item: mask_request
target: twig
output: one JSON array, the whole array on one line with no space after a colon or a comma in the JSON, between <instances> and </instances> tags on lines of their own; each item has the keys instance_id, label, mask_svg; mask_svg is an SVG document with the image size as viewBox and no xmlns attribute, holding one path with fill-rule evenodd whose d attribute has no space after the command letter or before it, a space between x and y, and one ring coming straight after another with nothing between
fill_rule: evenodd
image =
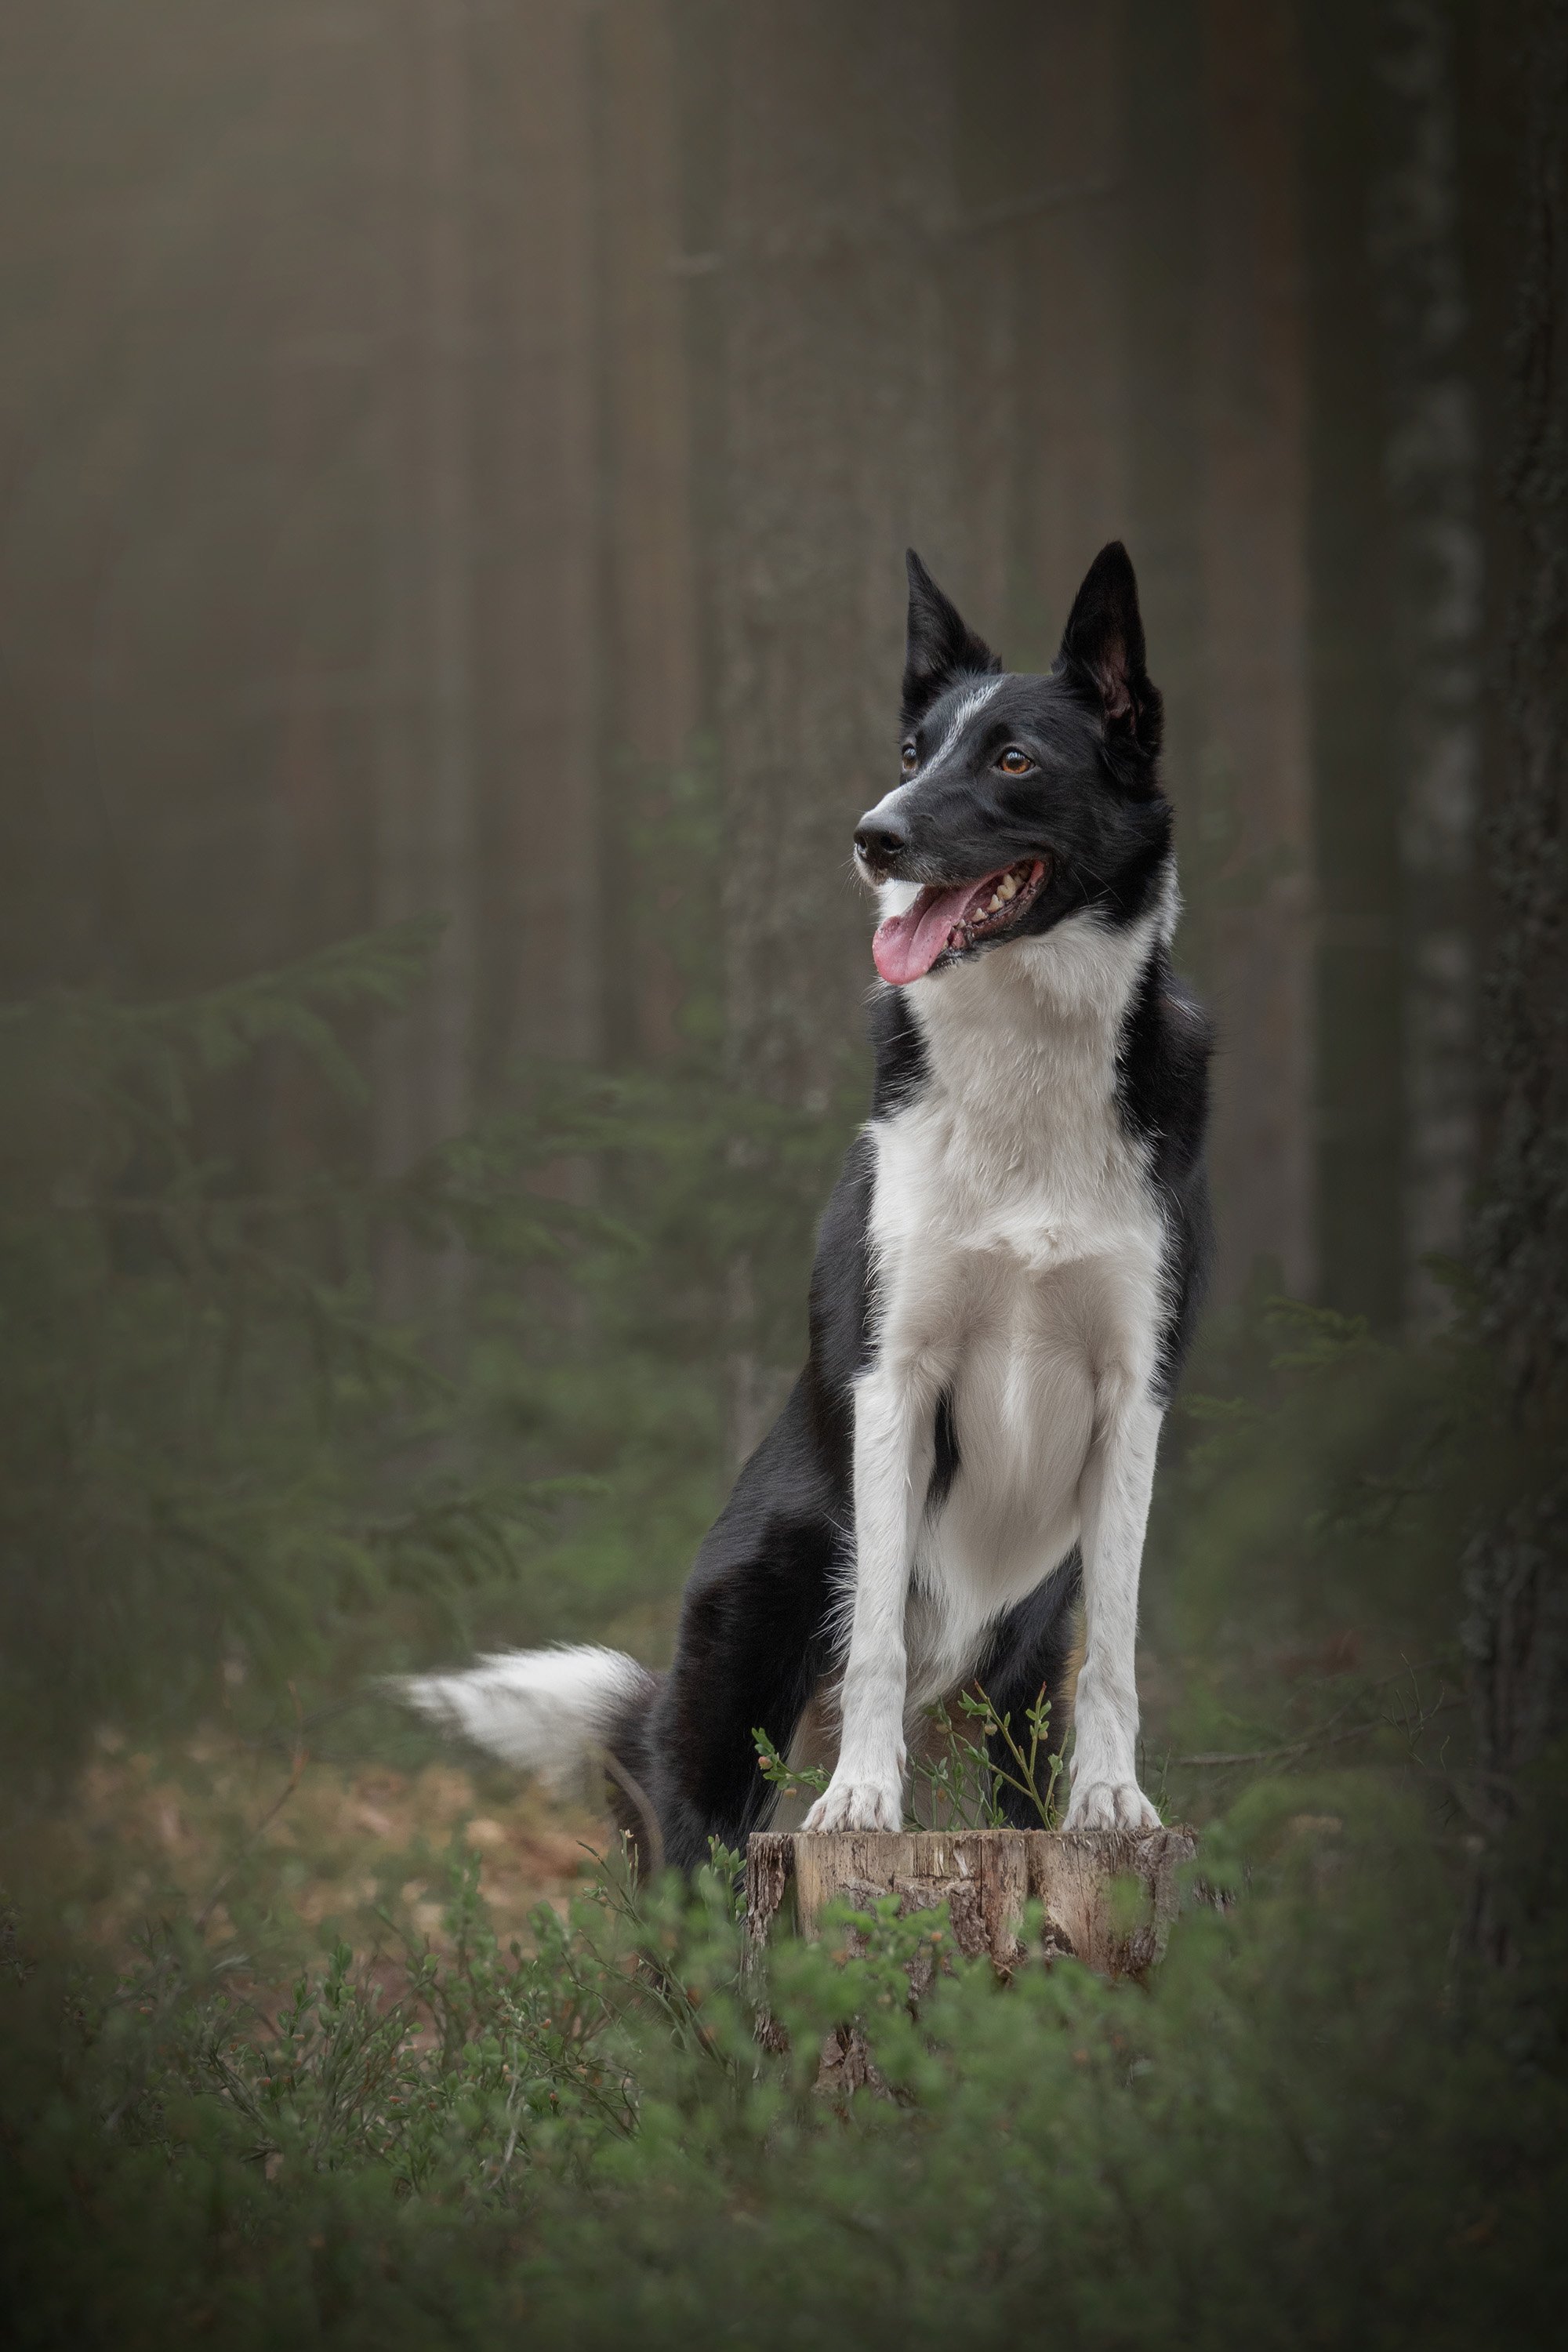
<instances>
[{"instance_id":1,"label":"twig","mask_svg":"<svg viewBox=\"0 0 1568 2352\"><path fill-rule=\"evenodd\" d=\"M1330 1747L1384 1730L1410 1730L1411 1719L1381 1718L1332 1732L1325 1727L1296 1742L1268 1749L1241 1752L1210 1752L1168 1759L1169 1765L1180 1769L1237 1767L1283 1761L1300 1757L1318 1748ZM1414 1725L1418 1733L1436 1716L1466 1703L1461 1696L1456 1694L1420 1712Z\"/></svg>"},{"instance_id":2,"label":"twig","mask_svg":"<svg viewBox=\"0 0 1568 2352\"><path fill-rule=\"evenodd\" d=\"M296 1732L290 1775L285 1787L216 1882L195 1922L196 1933L204 1933L223 1891L298 1789L310 1756L304 1738L304 1719L297 1687L291 1679L287 1685L295 1708Z\"/></svg>"},{"instance_id":3,"label":"twig","mask_svg":"<svg viewBox=\"0 0 1568 2352\"><path fill-rule=\"evenodd\" d=\"M607 1775L625 1794L636 1811L647 1841L646 1867L654 1874L663 1870L665 1859L664 1843L658 1822L649 1799L638 1781L609 1748L601 1747L594 1750Z\"/></svg>"}]
</instances>

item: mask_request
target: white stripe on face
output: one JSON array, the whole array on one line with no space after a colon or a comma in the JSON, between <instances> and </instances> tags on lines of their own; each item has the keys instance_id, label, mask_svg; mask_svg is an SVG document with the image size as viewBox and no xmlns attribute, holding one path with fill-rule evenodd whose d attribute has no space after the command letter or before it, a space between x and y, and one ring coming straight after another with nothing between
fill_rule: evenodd
<instances>
[{"instance_id":1,"label":"white stripe on face","mask_svg":"<svg viewBox=\"0 0 1568 2352\"><path fill-rule=\"evenodd\" d=\"M900 815L902 799L931 768L938 766L951 754L967 724L983 709L1005 681L1001 676L988 679L965 696L953 715L940 747L913 774L889 792L868 814L868 821Z\"/></svg>"},{"instance_id":2,"label":"white stripe on face","mask_svg":"<svg viewBox=\"0 0 1568 2352\"><path fill-rule=\"evenodd\" d=\"M952 751L961 734L971 719L982 710L1004 683L1004 677L998 676L990 678L965 696L953 715L940 748L931 759L921 763L921 767L909 782L912 783L930 768L940 765Z\"/></svg>"}]
</instances>

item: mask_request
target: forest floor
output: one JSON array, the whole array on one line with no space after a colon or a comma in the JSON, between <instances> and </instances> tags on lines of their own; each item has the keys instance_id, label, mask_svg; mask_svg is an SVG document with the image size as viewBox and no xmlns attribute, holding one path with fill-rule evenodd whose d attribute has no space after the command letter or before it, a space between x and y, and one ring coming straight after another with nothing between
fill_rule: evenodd
<instances>
[{"instance_id":1,"label":"forest floor","mask_svg":"<svg viewBox=\"0 0 1568 2352\"><path fill-rule=\"evenodd\" d=\"M611 1833L606 1821L583 1802L556 1801L536 1782L440 1758L401 1769L383 1761L343 1762L258 1748L227 1727L208 1724L181 1740L133 1748L113 1730L100 1731L92 1757L60 1799L8 1827L0 1876L25 1897L34 1933L47 1921L65 1942L93 1947L122 1967L149 1920L195 1921L213 1952L245 1950L255 1971L281 1981L306 1955L341 1938L362 1956L426 1948L447 1955L443 1918L454 1848L479 1855L482 1892L503 1948L514 1939L530 1948L529 1917L542 1900L563 1915L572 1890L605 1851Z\"/></svg>"}]
</instances>

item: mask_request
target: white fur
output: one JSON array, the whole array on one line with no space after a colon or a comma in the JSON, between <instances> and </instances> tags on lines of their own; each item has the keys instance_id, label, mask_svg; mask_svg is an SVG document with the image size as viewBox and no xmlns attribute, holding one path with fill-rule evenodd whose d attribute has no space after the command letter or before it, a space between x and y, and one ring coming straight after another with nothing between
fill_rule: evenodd
<instances>
[{"instance_id":1,"label":"white fur","mask_svg":"<svg viewBox=\"0 0 1568 2352\"><path fill-rule=\"evenodd\" d=\"M954 710L946 731L936 751L921 765L910 779L911 782L925 776L934 768L940 767L953 749L971 720L985 707L1005 681L1000 674L987 678L964 696Z\"/></svg>"},{"instance_id":2,"label":"white fur","mask_svg":"<svg viewBox=\"0 0 1568 2352\"><path fill-rule=\"evenodd\" d=\"M449 1730L458 1731L513 1765L539 1773L558 1789L569 1783L607 1736L621 1708L648 1679L646 1670L627 1656L596 1645L561 1645L542 1651L490 1654L468 1671L453 1675L400 1678L395 1686L409 1703Z\"/></svg>"},{"instance_id":3,"label":"white fur","mask_svg":"<svg viewBox=\"0 0 1568 2352\"><path fill-rule=\"evenodd\" d=\"M1061 1565L1077 1540L1083 1548L1087 1644L1077 1699L1070 1827L1136 1826L1157 1818L1137 1786L1134 1661L1139 1572L1161 1415L1152 1388L1163 1312L1164 1226L1141 1148L1126 1134L1115 1099L1116 1055L1125 1012L1155 942L1174 928L1173 868L1158 910L1120 931L1089 912L922 979L908 992L927 1047L928 1081L914 1100L869 1127L877 1160L869 1238L880 1297L876 1358L857 1385L854 1474L857 1546L838 1767L807 1828L899 1826L906 1714L973 1672L995 1620ZM937 1400L951 1387L963 1469L935 1521L926 1517Z\"/></svg>"},{"instance_id":4,"label":"white fur","mask_svg":"<svg viewBox=\"0 0 1568 2352\"><path fill-rule=\"evenodd\" d=\"M947 758L969 722L982 710L1005 681L999 675L973 688L960 702L938 749L901 782L888 793L861 823L900 815L904 795ZM893 883L883 886L883 914L905 913L920 894L920 885ZM858 848L855 854L855 865L864 878L870 879L872 869Z\"/></svg>"}]
</instances>

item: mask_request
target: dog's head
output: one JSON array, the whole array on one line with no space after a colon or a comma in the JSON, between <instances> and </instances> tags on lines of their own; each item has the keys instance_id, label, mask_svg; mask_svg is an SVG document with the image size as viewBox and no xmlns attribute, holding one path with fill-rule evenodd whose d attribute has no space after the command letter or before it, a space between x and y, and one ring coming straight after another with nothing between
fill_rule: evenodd
<instances>
[{"instance_id":1,"label":"dog's head","mask_svg":"<svg viewBox=\"0 0 1568 2352\"><path fill-rule=\"evenodd\" d=\"M882 886L883 915L873 950L882 979L898 985L1009 943L1043 935L1068 916L1092 908L1112 924L1129 923L1144 911L1166 866L1172 812L1157 781L1163 700L1148 677L1135 578L1124 547L1114 541L1100 553L1079 591L1055 666L1045 677L1011 674L964 622L911 550L908 557L910 595L900 751L901 781L861 820L855 835L856 867L866 881Z\"/></svg>"}]
</instances>

